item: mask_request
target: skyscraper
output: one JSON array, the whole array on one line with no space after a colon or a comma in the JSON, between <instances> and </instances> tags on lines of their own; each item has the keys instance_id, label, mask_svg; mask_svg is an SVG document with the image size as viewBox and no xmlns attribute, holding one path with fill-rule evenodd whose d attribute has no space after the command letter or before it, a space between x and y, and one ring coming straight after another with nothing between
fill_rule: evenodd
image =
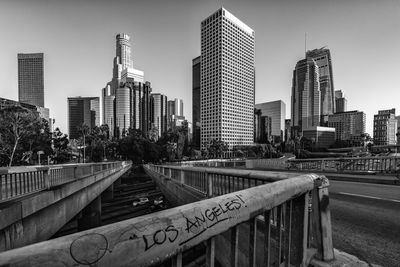
<instances>
[{"instance_id":1,"label":"skyscraper","mask_svg":"<svg viewBox=\"0 0 400 267\"><path fill-rule=\"evenodd\" d=\"M201 67L201 58L200 56L195 58L192 61L192 113L193 133L192 144L195 149L200 149L200 89Z\"/></svg>"},{"instance_id":2,"label":"skyscraper","mask_svg":"<svg viewBox=\"0 0 400 267\"><path fill-rule=\"evenodd\" d=\"M19 102L21 102L41 107L44 107L44 72L43 57L43 53L35 53L31 54L18 54L18 84Z\"/></svg>"},{"instance_id":3,"label":"skyscraper","mask_svg":"<svg viewBox=\"0 0 400 267\"><path fill-rule=\"evenodd\" d=\"M201 71L200 92L201 106L200 110L201 124L201 148L206 148L208 142L214 139L227 142L230 147L237 145L251 145L253 141L255 78L254 56L255 50L255 34L253 30L225 9L221 8L201 22Z\"/></svg>"},{"instance_id":4,"label":"skyscraper","mask_svg":"<svg viewBox=\"0 0 400 267\"><path fill-rule=\"evenodd\" d=\"M80 125L85 124L91 129L96 126L100 126L100 120L99 97L68 97L68 119L69 139L76 139L80 137L80 134L78 128Z\"/></svg>"},{"instance_id":5,"label":"skyscraper","mask_svg":"<svg viewBox=\"0 0 400 267\"><path fill-rule=\"evenodd\" d=\"M103 119L102 124L107 124L110 130L109 135L110 133L110 137L114 136L115 123L114 112L115 98L115 94L112 90L111 85L111 83L108 83L105 88L102 89L102 93L103 113Z\"/></svg>"},{"instance_id":6,"label":"skyscraper","mask_svg":"<svg viewBox=\"0 0 400 267\"><path fill-rule=\"evenodd\" d=\"M153 127L155 127L158 131L158 137L161 137L164 132L166 132L167 128L167 98L165 95L158 93L153 93L150 100L151 106L151 120Z\"/></svg>"},{"instance_id":7,"label":"skyscraper","mask_svg":"<svg viewBox=\"0 0 400 267\"><path fill-rule=\"evenodd\" d=\"M310 57L314 60L318 67L320 88L320 95L321 125L326 125L328 119L328 115L335 113L335 99L333 77L331 58L330 49L321 48L307 51L306 58Z\"/></svg>"},{"instance_id":8,"label":"skyscraper","mask_svg":"<svg viewBox=\"0 0 400 267\"><path fill-rule=\"evenodd\" d=\"M291 106L292 137L299 135L303 130L311 127L320 125L320 89L318 65L316 63L312 58L308 57L309 58L298 61L293 72Z\"/></svg>"},{"instance_id":9,"label":"skyscraper","mask_svg":"<svg viewBox=\"0 0 400 267\"><path fill-rule=\"evenodd\" d=\"M280 100L275 101L256 104L255 108L260 110L261 112L261 116L266 116L270 117L271 121L271 122L270 129L271 127L270 135L274 137L274 142L279 142L284 141L285 120L286 116L286 106L284 102Z\"/></svg>"},{"instance_id":10,"label":"skyscraper","mask_svg":"<svg viewBox=\"0 0 400 267\"><path fill-rule=\"evenodd\" d=\"M336 90L335 93L335 97L336 113L342 112L346 112L347 110L347 101L345 97L344 96L343 92L340 90Z\"/></svg>"}]
</instances>

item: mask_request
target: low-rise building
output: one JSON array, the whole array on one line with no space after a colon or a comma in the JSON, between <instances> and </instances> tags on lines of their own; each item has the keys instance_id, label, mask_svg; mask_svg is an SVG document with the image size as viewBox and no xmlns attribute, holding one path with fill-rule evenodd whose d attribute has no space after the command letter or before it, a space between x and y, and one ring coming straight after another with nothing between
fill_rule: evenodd
<instances>
[{"instance_id":1,"label":"low-rise building","mask_svg":"<svg viewBox=\"0 0 400 267\"><path fill-rule=\"evenodd\" d=\"M335 142L335 128L327 127L315 126L304 129L303 130L303 137L304 137L310 140L314 143L316 147L323 148L327 148L334 144Z\"/></svg>"}]
</instances>

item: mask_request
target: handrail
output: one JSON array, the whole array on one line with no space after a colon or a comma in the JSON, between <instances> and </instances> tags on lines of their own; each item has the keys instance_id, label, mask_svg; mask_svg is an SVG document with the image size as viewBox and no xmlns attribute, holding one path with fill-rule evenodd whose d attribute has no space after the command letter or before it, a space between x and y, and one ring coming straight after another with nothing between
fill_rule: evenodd
<instances>
[{"instance_id":1,"label":"handrail","mask_svg":"<svg viewBox=\"0 0 400 267\"><path fill-rule=\"evenodd\" d=\"M0 203L40 191L44 190L48 190L54 187L100 172L105 172L120 166L125 166L127 162L103 162L99 163L71 164L58 165L40 166L7 167L0 167Z\"/></svg>"},{"instance_id":2,"label":"handrail","mask_svg":"<svg viewBox=\"0 0 400 267\"><path fill-rule=\"evenodd\" d=\"M179 267L182 262L182 252L207 241L207 261L210 266L214 266L215 248L216 237L228 231L231 233L231 241L233 254L231 258L234 266L240 266L240 256L238 252L243 242L238 242L240 235L248 234L249 245L248 262L251 266L256 266L260 262L265 262L267 266L274 264L279 265L283 260L294 266L304 266L308 264L313 251L311 246L316 240L311 240L308 232L309 204L311 193L326 183L326 177L311 174L307 174L243 190L143 216L52 240L8 251L0 254L0 266L60 266L88 265L105 266L147 266L162 262L172 257ZM266 241L263 247L258 246L257 237L261 229ZM157 166L146 166L147 170ZM277 216L273 215L276 208Z\"/></svg>"}]
</instances>

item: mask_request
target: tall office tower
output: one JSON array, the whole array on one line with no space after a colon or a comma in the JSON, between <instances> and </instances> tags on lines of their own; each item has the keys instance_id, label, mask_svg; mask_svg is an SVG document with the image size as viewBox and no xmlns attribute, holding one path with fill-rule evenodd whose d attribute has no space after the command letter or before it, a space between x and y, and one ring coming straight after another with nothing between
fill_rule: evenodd
<instances>
[{"instance_id":1,"label":"tall office tower","mask_svg":"<svg viewBox=\"0 0 400 267\"><path fill-rule=\"evenodd\" d=\"M23 54L19 53L18 56L18 84L19 102L21 102L41 107L44 107L44 76L43 53Z\"/></svg>"},{"instance_id":2,"label":"tall office tower","mask_svg":"<svg viewBox=\"0 0 400 267\"><path fill-rule=\"evenodd\" d=\"M116 55L114 59L113 68L112 89L114 90L120 86L121 79L122 77L122 73L125 69L129 68L133 68L133 63L131 50L130 37L129 35L122 33L116 35Z\"/></svg>"},{"instance_id":3,"label":"tall office tower","mask_svg":"<svg viewBox=\"0 0 400 267\"><path fill-rule=\"evenodd\" d=\"M345 112L347 111L347 101L345 97L344 96L343 92L340 90L336 90L335 93L335 97L336 113Z\"/></svg>"},{"instance_id":4,"label":"tall office tower","mask_svg":"<svg viewBox=\"0 0 400 267\"><path fill-rule=\"evenodd\" d=\"M287 141L291 139L292 139L291 134L291 120L289 119L285 119L285 131L284 135L285 137L285 141Z\"/></svg>"},{"instance_id":5,"label":"tall office tower","mask_svg":"<svg viewBox=\"0 0 400 267\"><path fill-rule=\"evenodd\" d=\"M200 92L201 62L201 58L200 56L195 58L192 61L192 115L193 133L192 144L194 148L199 150L200 148L200 130L201 126L200 121Z\"/></svg>"},{"instance_id":6,"label":"tall office tower","mask_svg":"<svg viewBox=\"0 0 400 267\"><path fill-rule=\"evenodd\" d=\"M78 139L81 135L79 132L78 127L82 125L82 124L86 124L91 129L95 127L100 125L100 116L99 101L100 103L99 97L68 97L68 119L69 139Z\"/></svg>"},{"instance_id":7,"label":"tall office tower","mask_svg":"<svg viewBox=\"0 0 400 267\"><path fill-rule=\"evenodd\" d=\"M350 111L346 112L336 112L335 114L329 115L328 120L328 127L335 128L335 135L336 140L355 140L361 138L361 134L365 134L366 117L365 113L361 111Z\"/></svg>"},{"instance_id":8,"label":"tall office tower","mask_svg":"<svg viewBox=\"0 0 400 267\"><path fill-rule=\"evenodd\" d=\"M114 130L115 126L114 113L115 95L112 90L111 85L111 83L108 83L105 88L102 89L103 117L102 125L103 124L104 124L108 125L109 129L109 133L110 137L114 137Z\"/></svg>"},{"instance_id":9,"label":"tall office tower","mask_svg":"<svg viewBox=\"0 0 400 267\"><path fill-rule=\"evenodd\" d=\"M201 106L200 110L201 124L201 148L206 148L207 144L213 139L225 141L231 147L235 145L253 145L255 80L255 34L253 30L225 9L221 8L201 22L201 73L200 92Z\"/></svg>"},{"instance_id":10,"label":"tall office tower","mask_svg":"<svg viewBox=\"0 0 400 267\"><path fill-rule=\"evenodd\" d=\"M120 137L129 130L129 128L141 130L146 135L151 126L150 119L150 100L151 86L150 82L143 83L135 81L133 78L126 78L126 83L116 89L115 94L115 117L116 135Z\"/></svg>"},{"instance_id":11,"label":"tall office tower","mask_svg":"<svg viewBox=\"0 0 400 267\"><path fill-rule=\"evenodd\" d=\"M286 105L283 101L279 100L277 101L276 101L261 103L255 105L255 108L261 110L262 117L263 116L267 116L271 118L271 136L272 136L275 143L279 142L284 141L285 120L286 116Z\"/></svg>"},{"instance_id":12,"label":"tall office tower","mask_svg":"<svg viewBox=\"0 0 400 267\"><path fill-rule=\"evenodd\" d=\"M261 139L261 116L262 114L260 109L255 108L254 111L254 142L256 143L260 143Z\"/></svg>"},{"instance_id":13,"label":"tall office tower","mask_svg":"<svg viewBox=\"0 0 400 267\"><path fill-rule=\"evenodd\" d=\"M320 125L320 94L319 73L317 64L311 57L297 62L295 69L293 72L291 106L292 137L299 136L303 130L311 127Z\"/></svg>"},{"instance_id":14,"label":"tall office tower","mask_svg":"<svg viewBox=\"0 0 400 267\"><path fill-rule=\"evenodd\" d=\"M153 127L155 127L158 131L158 137L160 137L166 132L167 128L167 97L164 95L159 93L158 93L151 94L150 102L151 104L151 120Z\"/></svg>"},{"instance_id":15,"label":"tall office tower","mask_svg":"<svg viewBox=\"0 0 400 267\"><path fill-rule=\"evenodd\" d=\"M378 111L378 114L374 115L374 120L373 137L375 145L392 145L396 144L397 122L395 115L395 108L388 110L382 110Z\"/></svg>"},{"instance_id":16,"label":"tall office tower","mask_svg":"<svg viewBox=\"0 0 400 267\"><path fill-rule=\"evenodd\" d=\"M330 49L321 48L319 49L315 49L307 52L305 57L310 57L314 60L318 67L319 74L320 90L320 99L321 121L321 125L326 125L328 120L328 115L335 113L335 99L333 77L331 58Z\"/></svg>"}]
</instances>

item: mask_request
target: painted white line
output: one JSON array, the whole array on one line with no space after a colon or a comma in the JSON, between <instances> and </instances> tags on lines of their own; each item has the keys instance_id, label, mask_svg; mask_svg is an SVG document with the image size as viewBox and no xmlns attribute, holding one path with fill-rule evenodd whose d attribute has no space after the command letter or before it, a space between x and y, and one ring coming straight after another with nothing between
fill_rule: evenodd
<instances>
[{"instance_id":1,"label":"painted white line","mask_svg":"<svg viewBox=\"0 0 400 267\"><path fill-rule=\"evenodd\" d=\"M354 196L366 198L382 200L394 202L400 203L400 200L389 199L377 197L363 195L357 194L348 193L344 192L338 192L338 194L340 194Z\"/></svg>"}]
</instances>

